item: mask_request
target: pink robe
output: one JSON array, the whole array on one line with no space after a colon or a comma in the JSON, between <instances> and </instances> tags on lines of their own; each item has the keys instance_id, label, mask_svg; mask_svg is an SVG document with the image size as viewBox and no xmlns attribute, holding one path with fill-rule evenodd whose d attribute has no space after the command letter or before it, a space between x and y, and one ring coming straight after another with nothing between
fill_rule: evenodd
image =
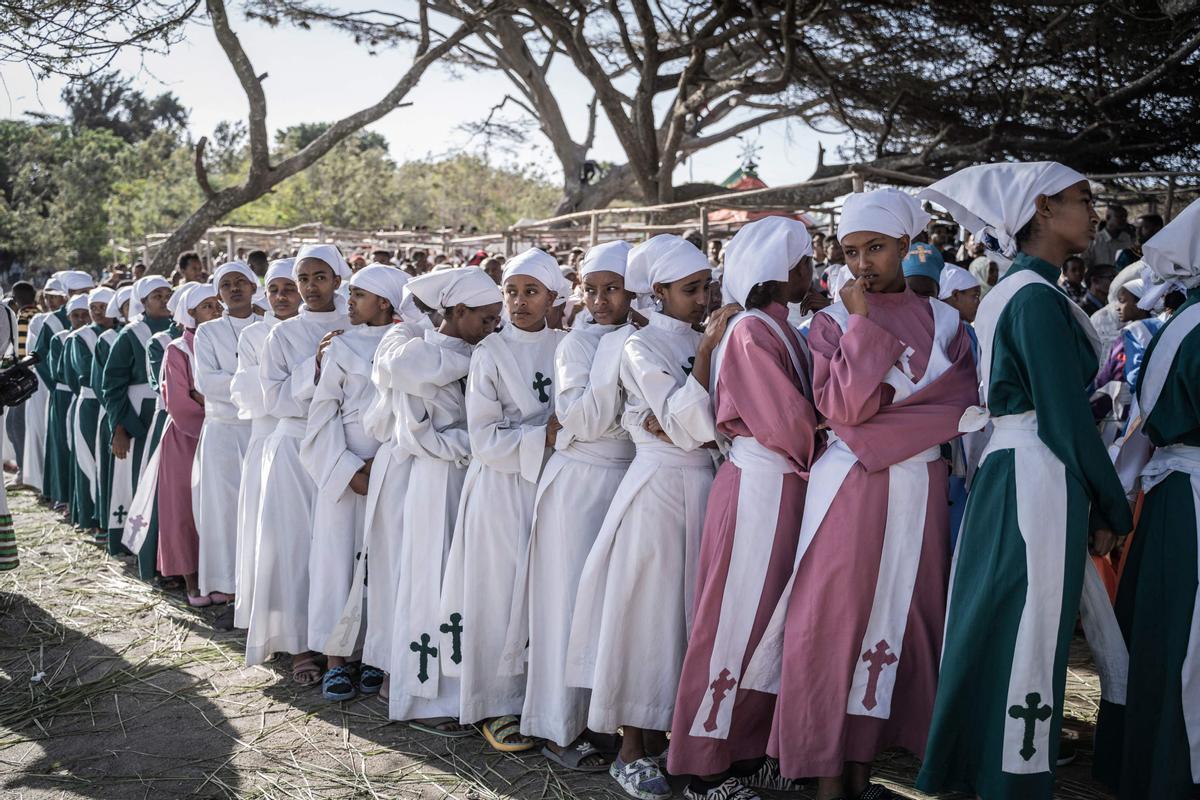
<instances>
[{"instance_id":1,"label":"pink robe","mask_svg":"<svg viewBox=\"0 0 1200 800\"><path fill-rule=\"evenodd\" d=\"M163 367L164 402L169 418L161 440L157 496L159 533L158 570L164 575L177 577L198 572L199 539L193 518L191 484L192 468L204 417L204 407L189 395L194 386L191 361L181 348L193 349L194 330L186 330L181 339L171 343L166 349Z\"/></svg>"},{"instance_id":2,"label":"pink robe","mask_svg":"<svg viewBox=\"0 0 1200 800\"><path fill-rule=\"evenodd\" d=\"M793 571L809 470L817 445L817 416L810 397L806 395L786 347L764 321L752 317L738 323L727 339L717 383L716 427L726 438L749 437L786 459L792 472L785 474L774 537L764 578L759 586L736 585L737 591L762 593L740 669L744 671ZM735 541L739 491L744 471L728 458L717 471L708 500L699 559L695 614L676 701L669 754L669 771L674 774L708 775L724 772L734 762L761 757L766 751L776 697L766 693L740 689L721 701L735 703L729 729L724 739L689 735L701 705L720 676L719 666L714 677L711 662ZM773 304L764 309L781 327L807 372L805 383L811 384L811 368L797 332L788 324L786 307Z\"/></svg>"},{"instance_id":3,"label":"pink robe","mask_svg":"<svg viewBox=\"0 0 1200 800\"><path fill-rule=\"evenodd\" d=\"M925 521L916 574L887 718L847 713L854 671L863 657L862 647L879 578L889 493L889 467L957 437L961 413L977 401L976 375L969 336L961 326L945 352L951 364L942 375L897 404L892 402L895 390L881 381L908 348L910 373L919 381L929 364L935 331L930 303L907 290L897 294L868 294L870 317L850 316L847 333L826 313L815 316L808 341L814 357L814 386L817 408L858 459L842 483L797 570L787 609L780 684L768 751L779 758L783 775L794 778L841 775L846 761L871 763L882 750L899 745L920 756L924 750L936 688L950 564L947 464L940 458L929 462Z\"/></svg>"}]
</instances>

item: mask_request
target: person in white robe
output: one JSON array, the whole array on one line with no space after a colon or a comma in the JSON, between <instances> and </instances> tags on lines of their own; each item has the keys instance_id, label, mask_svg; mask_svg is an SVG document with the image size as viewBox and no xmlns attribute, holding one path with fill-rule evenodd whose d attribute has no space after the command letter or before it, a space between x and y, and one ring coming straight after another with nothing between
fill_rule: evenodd
<instances>
[{"instance_id":1,"label":"person in white robe","mask_svg":"<svg viewBox=\"0 0 1200 800\"><path fill-rule=\"evenodd\" d=\"M382 339L400 312L406 275L393 267L377 264L357 271L350 280L349 321L353 326L332 340L322 356L320 375L309 410L306 433L300 449L301 460L316 485L317 493L309 558L308 649L326 654L328 666L321 685L325 699L337 702L351 699L359 693L374 694L380 690L384 676L383 669L365 662L357 671L348 662L361 647L357 638L347 641L333 635L352 591L361 596L362 587L352 585L357 561L361 556L366 501L372 462L381 443L364 428L363 417L377 395L371 376L373 359Z\"/></svg>"},{"instance_id":2,"label":"person in white robe","mask_svg":"<svg viewBox=\"0 0 1200 800\"><path fill-rule=\"evenodd\" d=\"M231 396L231 384L238 365L237 350L241 332L259 320L251 307L258 279L246 264L236 261L220 265L211 280L226 310L221 318L204 323L197 328L194 339L195 389L204 397L205 417L197 448L192 480L193 514L200 541L198 582L200 594L211 595L216 603L236 601L237 503L246 453L253 423L240 417Z\"/></svg>"},{"instance_id":3,"label":"person in white robe","mask_svg":"<svg viewBox=\"0 0 1200 800\"><path fill-rule=\"evenodd\" d=\"M293 273L295 260L288 258L272 262L265 276L265 289L269 311L261 321L254 322L241 331L237 347L237 367L230 384L230 398L237 409L239 418L252 424L245 453L237 502L236 594L234 608L234 627L248 629L250 607L258 548L258 520L261 498L263 456L267 438L275 429L277 420L266 411L261 379L261 358L267 336L276 325L297 315L302 302Z\"/></svg>"},{"instance_id":4,"label":"person in white robe","mask_svg":"<svg viewBox=\"0 0 1200 800\"><path fill-rule=\"evenodd\" d=\"M649 313L647 326L630 335L624 345L619 380L625 398L621 421L636 447L636 454L618 488L580 577L567 654L566 685L591 689L587 726L600 734L624 729L621 750L609 771L624 791L636 797L665 797L671 792L656 757L665 750L693 609L693 593L705 505L714 474L710 445L717 437L707 387L710 356L720 337L703 336L696 328L707 314L711 274L707 258L694 245L674 235L659 235L634 248L629 254L625 288L638 294L653 292L661 310Z\"/></svg>"},{"instance_id":5,"label":"person in white robe","mask_svg":"<svg viewBox=\"0 0 1200 800\"><path fill-rule=\"evenodd\" d=\"M265 445L255 573L246 648L247 665L261 664L275 652L292 653L292 679L302 685L315 684L322 674L307 647L308 567L316 487L299 459L299 447L306 430L309 405L314 394L323 348L331 341L333 332L350 326L342 301L337 299L340 284L352 274L342 255L332 244L304 246L297 255L293 274L305 304L298 316L277 325L266 338L260 367L265 410L279 421Z\"/></svg>"},{"instance_id":6,"label":"person in white robe","mask_svg":"<svg viewBox=\"0 0 1200 800\"><path fill-rule=\"evenodd\" d=\"M622 240L591 247L580 264L585 309L577 315L574 326L559 345L555 357L555 416L562 427L538 486L526 568L519 577L501 670L510 674L526 674L525 699L521 721L523 735L546 739L543 755L571 769L604 769L609 762L593 743L582 737L587 723L588 691L565 684L566 651L579 576L617 489L635 452L628 433L621 425L622 400L618 378L625 341L634 329L628 322L632 294L625 289L626 260L631 246Z\"/></svg>"},{"instance_id":7,"label":"person in white robe","mask_svg":"<svg viewBox=\"0 0 1200 800\"><path fill-rule=\"evenodd\" d=\"M527 551L537 481L559 426L554 418L554 352L564 333L548 327L546 319L562 279L556 260L546 252L532 248L506 263L502 289L510 322L496 334L484 339L472 357L466 400L472 459L466 478L442 595L442 615L447 620L458 614L460 631L443 633L440 647L458 651L461 661L442 661L443 673L460 679L460 721L468 724L485 720L483 735L495 749L508 752L530 749L535 742L521 735L517 717L524 703L524 675L500 675L497 667L504 648L517 575Z\"/></svg>"},{"instance_id":8,"label":"person in white robe","mask_svg":"<svg viewBox=\"0 0 1200 800\"><path fill-rule=\"evenodd\" d=\"M368 642L375 628L388 628L389 716L444 738L471 735L474 727L459 723L460 688L458 679L445 673L443 664L461 662L461 614L442 617L439 600L471 451L467 425L466 383L474 347L497 328L501 311L501 292L491 277L476 266L435 271L409 281L408 292L443 319L436 330L429 326L388 354L387 374L393 399L394 437L380 452L371 473L371 494L379 499L368 533L371 543L386 538L395 573L380 571L375 544L368 544L372 578L367 597L385 596L392 601L386 618L368 617ZM379 469L384 454L392 465L385 473ZM450 636L449 648L440 643L444 633Z\"/></svg>"},{"instance_id":9,"label":"person in white robe","mask_svg":"<svg viewBox=\"0 0 1200 800\"><path fill-rule=\"evenodd\" d=\"M26 402L26 421L23 464L23 482L41 494L43 487L43 475L46 443L48 402L54 387L48 387L44 378L44 369L34 370L38 378L38 388ZM67 301L67 291L58 278L53 276L46 280L42 293L42 302L47 311L35 315L31 318L27 333L25 355L36 353L39 337L44 329L51 335L65 329L64 314L59 312Z\"/></svg>"}]
</instances>

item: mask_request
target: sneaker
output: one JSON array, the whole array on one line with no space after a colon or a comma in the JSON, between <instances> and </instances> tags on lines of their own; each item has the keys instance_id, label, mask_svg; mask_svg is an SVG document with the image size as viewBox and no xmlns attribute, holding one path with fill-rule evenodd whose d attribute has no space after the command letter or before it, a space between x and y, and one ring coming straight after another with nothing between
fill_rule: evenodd
<instances>
[{"instance_id":1,"label":"sneaker","mask_svg":"<svg viewBox=\"0 0 1200 800\"><path fill-rule=\"evenodd\" d=\"M730 777L720 784L704 792L696 790L689 786L685 788L683 795L686 800L763 800L758 794L735 778Z\"/></svg>"},{"instance_id":2,"label":"sneaker","mask_svg":"<svg viewBox=\"0 0 1200 800\"><path fill-rule=\"evenodd\" d=\"M785 791L789 792L800 791L804 785L804 781L790 779L782 776L778 759L767 757L757 772L739 779L742 784L749 787L774 791Z\"/></svg>"},{"instance_id":3,"label":"sneaker","mask_svg":"<svg viewBox=\"0 0 1200 800\"><path fill-rule=\"evenodd\" d=\"M672 793L668 782L660 767L653 759L645 757L626 764L619 757L610 765L609 773L628 795L639 800L662 800L669 797Z\"/></svg>"}]
</instances>

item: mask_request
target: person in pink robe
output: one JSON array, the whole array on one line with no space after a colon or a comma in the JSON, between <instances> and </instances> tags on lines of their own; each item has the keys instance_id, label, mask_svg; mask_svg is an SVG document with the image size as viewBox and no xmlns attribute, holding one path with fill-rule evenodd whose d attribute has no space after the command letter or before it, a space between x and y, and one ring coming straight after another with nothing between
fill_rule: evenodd
<instances>
[{"instance_id":1,"label":"person in pink robe","mask_svg":"<svg viewBox=\"0 0 1200 800\"><path fill-rule=\"evenodd\" d=\"M971 341L956 312L939 301L920 297L906 287L899 264L924 216L911 198L893 190L881 190L848 199L839 233L855 278L840 291L843 301L814 317L808 342L813 355L815 404L833 432L829 449L813 467L801 540L802 553L787 603L777 701L768 751L779 758L782 774L789 777L821 776L819 800L894 797L886 788L869 783L870 765L884 749L900 746L920 756L924 750L936 689L950 565L947 465L937 448L956 437L961 414L979 399ZM825 470L824 460L844 465L842 470Z\"/></svg>"},{"instance_id":2,"label":"person in pink robe","mask_svg":"<svg viewBox=\"0 0 1200 800\"><path fill-rule=\"evenodd\" d=\"M802 301L812 281L811 240L803 223L778 216L744 226L726 248L725 291L729 298L754 311L735 319L725 336L712 380L717 431L732 442L727 460L719 467L709 494L700 549L694 618L677 694L669 753L669 772L692 776L686 794L688 798L727 797L747 786L783 789L776 762L765 758L775 699L770 693L741 689L737 684L792 574L803 510L808 471L818 445L817 418L811 391L811 357L801 335L788 322L788 302ZM747 596L757 597L757 605L742 602ZM732 710L721 715L723 702Z\"/></svg>"},{"instance_id":3,"label":"person in pink robe","mask_svg":"<svg viewBox=\"0 0 1200 800\"><path fill-rule=\"evenodd\" d=\"M185 327L184 335L167 346L162 371L164 403L169 419L161 440L157 492L159 531L158 571L165 576L183 576L186 584L189 604L195 607L211 606L213 598L199 595L197 576L199 560L199 539L192 512L192 469L204 417L203 397L195 390L192 353L195 329L198 324L221 315L221 306L211 285L201 284L185 289L176 308L175 321Z\"/></svg>"}]
</instances>

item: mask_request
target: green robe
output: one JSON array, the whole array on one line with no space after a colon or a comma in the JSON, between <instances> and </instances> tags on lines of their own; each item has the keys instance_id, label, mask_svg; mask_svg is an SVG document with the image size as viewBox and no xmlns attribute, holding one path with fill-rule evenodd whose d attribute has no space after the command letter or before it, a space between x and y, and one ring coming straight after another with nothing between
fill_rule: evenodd
<instances>
[{"instance_id":1,"label":"green robe","mask_svg":"<svg viewBox=\"0 0 1200 800\"><path fill-rule=\"evenodd\" d=\"M102 532L102 537L106 539L108 552L113 555L117 555L125 551L119 541L109 537L107 527L104 521L108 519L109 496L111 492L112 466L111 442L113 434L113 427L110 419L104 411L102 396L103 374L109 352L120 330L118 327L100 335L92 356L90 384L98 397L100 414L97 427L95 448L98 473L95 514Z\"/></svg>"},{"instance_id":2,"label":"green robe","mask_svg":"<svg viewBox=\"0 0 1200 800\"><path fill-rule=\"evenodd\" d=\"M170 318L154 319L144 316L123 329L115 339L105 361L101 383L101 398L112 431L120 423L132 439L131 451L127 457L132 459L134 475L133 487L135 492L138 473L148 454L147 449L155 414L155 401L152 397L143 399L135 406L128 396L131 387L148 385L146 352L138 335L138 326L143 323L153 334L167 329L171 323ZM110 551L115 546L119 548L124 519L129 509L122 504L115 508L111 507L114 458L110 450L107 457L109 462L110 506L107 510ZM154 577L157 558L157 535L147 538L144 546L138 556L139 574L146 580ZM108 441L111 449L111 435Z\"/></svg>"},{"instance_id":3,"label":"green robe","mask_svg":"<svg viewBox=\"0 0 1200 800\"><path fill-rule=\"evenodd\" d=\"M47 426L42 493L56 503L69 501L70 496L70 464L66 436L66 415L71 397L70 392L57 389L61 382L58 371L58 362L62 352L62 342L59 335L70 330L70 323L64 307L53 313L63 324L63 329L51 335L44 327L35 350L39 357L36 369L49 391L47 406Z\"/></svg>"},{"instance_id":4,"label":"green robe","mask_svg":"<svg viewBox=\"0 0 1200 800\"><path fill-rule=\"evenodd\" d=\"M992 343L988 404L992 418L1034 411L1038 438L1061 463L1065 474L1066 514L1064 570L1052 672L1052 697L1037 697L1037 723L1050 751L1046 772L1003 772L1005 727L1022 712L1009 704L1009 684L1019 623L1026 599L1026 547L1018 522L1016 501L1016 449L1000 449L987 456L976 472L956 552L938 690L925 758L916 786L926 792L956 790L976 793L989 800L1034 800L1051 797L1061 724L1068 651L1079 608L1089 531L1105 526L1122 533L1132 528L1131 516L1122 487L1091 417L1087 390L1099 367L1097 354L1067 304L1071 301L1056 287L1038 284L1022 288L999 314ZM1022 253L1018 255L1004 281L1026 269L1054 284L1060 268Z\"/></svg>"},{"instance_id":5,"label":"green robe","mask_svg":"<svg viewBox=\"0 0 1200 800\"><path fill-rule=\"evenodd\" d=\"M1146 493L1138 527L1128 550L1115 610L1130 654L1126 706L1102 701L1096 736L1094 773L1123 799L1192 797L1197 790L1191 773L1189 743L1184 719L1181 675L1188 648L1197 587L1197 520L1191 475L1176 470ZM1184 337L1172 361L1166 384L1142 427L1155 447L1174 445L1200 446L1200 329L1199 325ZM1143 377L1163 334L1180 315L1200 304L1200 288L1193 288L1186 302L1153 338L1142 363Z\"/></svg>"},{"instance_id":6,"label":"green robe","mask_svg":"<svg viewBox=\"0 0 1200 800\"><path fill-rule=\"evenodd\" d=\"M97 430L100 402L93 389L93 346L99 346L99 337L106 329L98 325L93 324L84 329L90 333L86 336L82 330L75 332L68 340L66 358L68 383L78 396L75 411L78 427L95 463L96 457ZM72 505L72 512L74 523L89 530L99 527L100 523L96 511L94 476L85 475L81 467L81 462L77 451L75 461L75 475ZM89 343L94 335L95 345Z\"/></svg>"}]
</instances>

